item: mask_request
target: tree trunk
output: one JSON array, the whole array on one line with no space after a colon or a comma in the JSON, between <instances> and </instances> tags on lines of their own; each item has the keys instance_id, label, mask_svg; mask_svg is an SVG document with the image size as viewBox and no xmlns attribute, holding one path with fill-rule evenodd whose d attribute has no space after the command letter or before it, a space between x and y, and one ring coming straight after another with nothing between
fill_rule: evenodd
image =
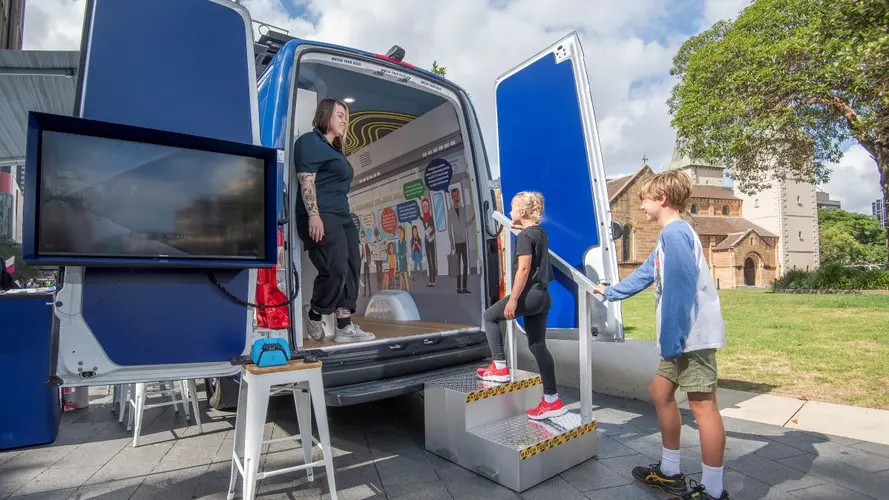
<instances>
[{"instance_id":1,"label":"tree trunk","mask_svg":"<svg viewBox=\"0 0 889 500\"><path fill-rule=\"evenodd\" d=\"M880 175L880 184L883 200L884 211L887 211L887 203L889 203L889 143L882 142L874 145L874 155ZM885 228L886 232L887 258L887 269L889 269L889 223L887 223Z\"/></svg>"}]
</instances>

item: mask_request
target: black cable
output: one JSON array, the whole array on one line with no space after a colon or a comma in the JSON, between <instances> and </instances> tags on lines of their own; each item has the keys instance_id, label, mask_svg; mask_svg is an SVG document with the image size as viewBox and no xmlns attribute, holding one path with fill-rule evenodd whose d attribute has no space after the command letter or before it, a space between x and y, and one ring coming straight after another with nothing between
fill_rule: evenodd
<instances>
[{"instance_id":1,"label":"black cable","mask_svg":"<svg viewBox=\"0 0 889 500\"><path fill-rule=\"evenodd\" d=\"M207 275L210 281L225 295L233 301L245 307L252 307L258 309L268 309L281 307L289 305L297 298L300 286L298 273L294 268L293 272L295 277L294 284L295 282L294 289L289 298L284 302L278 304L264 305L254 304L235 296L218 281L214 272L208 270Z\"/></svg>"}]
</instances>

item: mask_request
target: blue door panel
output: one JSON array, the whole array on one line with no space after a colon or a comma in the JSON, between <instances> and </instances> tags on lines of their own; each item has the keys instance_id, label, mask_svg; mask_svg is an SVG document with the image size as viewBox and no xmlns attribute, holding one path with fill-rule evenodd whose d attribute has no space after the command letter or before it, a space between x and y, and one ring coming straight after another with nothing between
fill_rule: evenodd
<instances>
[{"instance_id":1,"label":"blue door panel","mask_svg":"<svg viewBox=\"0 0 889 500\"><path fill-rule=\"evenodd\" d=\"M100 1L96 1L83 101L83 117L248 143L254 143L250 86L255 85L255 76L248 71L248 62L253 56L252 40L247 40L245 19L234 10L208 0ZM83 317L113 362L124 366L217 362L242 353L245 347L248 309L227 299L208 279L203 271L185 270L168 271L88 268L84 279ZM218 272L218 278L232 294L246 299L249 275L247 270Z\"/></svg>"},{"instance_id":2,"label":"blue door panel","mask_svg":"<svg viewBox=\"0 0 889 500\"><path fill-rule=\"evenodd\" d=\"M496 90L496 99L502 194L506 211L513 196L520 191L540 191L545 198L545 214L543 224L549 235L550 248L583 273L583 258L588 249L599 244L598 219L593 200L586 144L574 74L573 61L569 59L557 64L554 54L549 54L501 81ZM547 324L549 328L577 328L576 298L578 289L571 280L557 271L555 281L551 284L552 305Z\"/></svg>"}]
</instances>

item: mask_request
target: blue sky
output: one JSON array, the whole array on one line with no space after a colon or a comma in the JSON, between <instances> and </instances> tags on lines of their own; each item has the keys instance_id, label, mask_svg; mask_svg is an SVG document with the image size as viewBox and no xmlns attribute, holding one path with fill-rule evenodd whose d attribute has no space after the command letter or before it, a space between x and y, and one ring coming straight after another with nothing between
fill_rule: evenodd
<instances>
[{"instance_id":1,"label":"blue sky","mask_svg":"<svg viewBox=\"0 0 889 500\"><path fill-rule=\"evenodd\" d=\"M721 19L733 19L750 0L508 0L452 0L446 3L415 0L241 0L254 19L285 28L294 36L385 53L394 43L406 48L406 61L428 68L435 59L448 68L448 77L468 90L478 113L491 156L496 163L493 86L497 77L571 31L581 34L607 173L612 177L639 169L643 153L656 171L670 160L675 137L666 103L675 80L668 75L673 56L685 40ZM27 0L25 39L26 48L78 50L84 0ZM824 187L850 209L866 212L879 195L875 164L862 148L853 144L834 170L831 181Z\"/></svg>"}]
</instances>

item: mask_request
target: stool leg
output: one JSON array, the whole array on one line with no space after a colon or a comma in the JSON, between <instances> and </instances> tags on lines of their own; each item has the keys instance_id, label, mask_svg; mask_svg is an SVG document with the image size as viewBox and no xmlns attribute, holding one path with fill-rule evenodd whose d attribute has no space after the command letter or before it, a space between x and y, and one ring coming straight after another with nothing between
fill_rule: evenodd
<instances>
[{"instance_id":1,"label":"stool leg","mask_svg":"<svg viewBox=\"0 0 889 500\"><path fill-rule=\"evenodd\" d=\"M135 391L135 407L133 412L133 416L135 420L134 431L133 446L134 448L138 446L138 441L140 436L143 420L143 413L146 395L146 384L142 383L137 383Z\"/></svg>"},{"instance_id":2,"label":"stool leg","mask_svg":"<svg viewBox=\"0 0 889 500\"><path fill-rule=\"evenodd\" d=\"M179 394L178 392L179 401L181 401L186 421L190 421L191 417L189 409L189 405L188 390L187 381L183 380L180 380L175 382L171 382L171 387L175 390L176 385L180 386L179 387ZM174 393L173 393L175 398L175 391Z\"/></svg>"},{"instance_id":3,"label":"stool leg","mask_svg":"<svg viewBox=\"0 0 889 500\"><path fill-rule=\"evenodd\" d=\"M187 386L188 392L188 397L191 403L194 416L194 420L197 426L198 433L203 434L201 418L199 413L198 394L196 388L195 380L191 379L186 382L183 382L183 386Z\"/></svg>"},{"instance_id":4,"label":"stool leg","mask_svg":"<svg viewBox=\"0 0 889 500\"><path fill-rule=\"evenodd\" d=\"M311 397L308 391L295 388L293 394L301 438L301 443L304 453L305 464L312 463L312 450L313 446L312 435L312 428ZM307 477L309 482L314 481L314 471L312 467L307 470Z\"/></svg>"},{"instance_id":5,"label":"stool leg","mask_svg":"<svg viewBox=\"0 0 889 500\"><path fill-rule=\"evenodd\" d=\"M244 461L245 475L243 500L254 500L256 490L258 469L262 447L269 400L270 387L258 377L252 378L247 374L248 384L247 407L244 437L245 460Z\"/></svg>"},{"instance_id":6,"label":"stool leg","mask_svg":"<svg viewBox=\"0 0 889 500\"><path fill-rule=\"evenodd\" d=\"M118 408L118 419L119 423L123 423L125 416L128 404L129 394L129 384L123 384L118 386L117 400Z\"/></svg>"},{"instance_id":7,"label":"stool leg","mask_svg":"<svg viewBox=\"0 0 889 500\"><path fill-rule=\"evenodd\" d=\"M311 397L313 404L316 423L318 430L320 443L323 450L324 460L327 479L330 492L331 500L337 500L334 472L333 456L331 451L328 425L326 411L326 403L324 398L323 383L320 369L315 369L313 374L309 376Z\"/></svg>"},{"instance_id":8,"label":"stool leg","mask_svg":"<svg viewBox=\"0 0 889 500\"><path fill-rule=\"evenodd\" d=\"M231 462L230 482L227 500L233 500L236 493L237 478L240 474L234 456L241 457L242 465L244 461L244 435L246 422L247 400L247 385L242 374L239 384L239 394L236 412L236 422L234 434L233 456Z\"/></svg>"}]
</instances>

